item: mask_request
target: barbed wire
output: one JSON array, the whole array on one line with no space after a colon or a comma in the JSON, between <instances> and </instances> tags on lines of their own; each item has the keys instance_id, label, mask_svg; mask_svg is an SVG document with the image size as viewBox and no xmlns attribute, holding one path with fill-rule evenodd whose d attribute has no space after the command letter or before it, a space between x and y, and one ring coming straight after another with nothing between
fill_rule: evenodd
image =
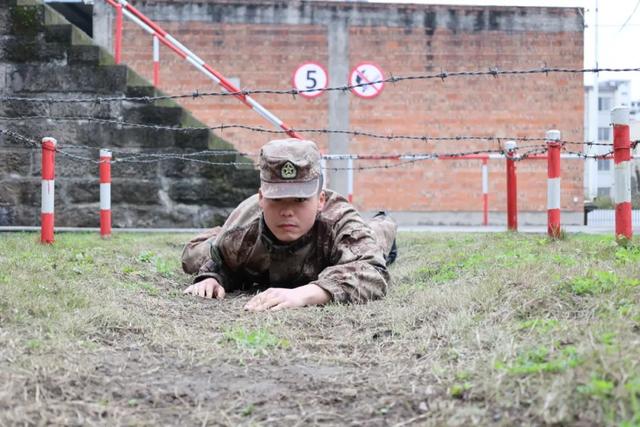
<instances>
[{"instance_id":1,"label":"barbed wire","mask_svg":"<svg viewBox=\"0 0 640 427\"><path fill-rule=\"evenodd\" d=\"M0 134L4 134L13 139L27 144L28 146L39 147L40 145L39 143L32 139L20 134L20 133L6 129L0 129Z\"/></svg>"},{"instance_id":2,"label":"barbed wire","mask_svg":"<svg viewBox=\"0 0 640 427\"><path fill-rule=\"evenodd\" d=\"M326 161L347 160L370 161L393 160L398 162L377 165L350 167L325 167L325 169L334 171L345 170L358 170L395 168L425 160L446 159L453 159L468 160L472 157L496 155L507 156L508 154L503 148L490 150L489 149L459 152L441 153L368 154L330 154L322 156ZM255 153L240 152L232 150L204 150L190 153L167 153L149 152L129 153L123 157L112 159L111 164L127 163L150 164L170 160L176 160L216 166L248 167L255 168L255 164L250 162L226 161L214 161L202 159L200 157L238 156L258 158L259 154ZM520 146L511 154L513 161L522 161L542 155L548 152L548 146L544 144ZM0 128L0 133L27 144L32 150L40 147L39 142L13 131ZM100 164L100 160L72 153L57 146L55 151L72 160ZM612 155L613 151L602 154L590 154L582 152L569 151L563 146L563 152L583 159L602 159ZM82 149L99 150L95 147L69 145L69 149ZM633 141L631 148L635 148L640 141Z\"/></svg>"},{"instance_id":3,"label":"barbed wire","mask_svg":"<svg viewBox=\"0 0 640 427\"><path fill-rule=\"evenodd\" d=\"M467 135L445 136L430 136L382 134L358 130L339 130L316 128L294 128L290 130L298 133L327 134L337 134L348 135L356 137L360 136L389 141L402 140L426 142L440 142L481 141L490 143L508 141L529 142L546 141L546 138L538 137L515 136ZM180 127L135 123L117 120L97 118L89 116L72 116L52 117L44 115L36 115L34 116L24 116L12 117L0 116L0 121L43 120L76 121L86 121L128 127L168 131L184 132L205 130L214 131L222 131L230 129L239 129L262 133L283 135L289 132L282 130L269 129L262 127L237 124L224 124L205 127ZM560 140L561 144L595 146L612 146L611 142L576 141L566 140ZM74 144L74 146L92 148L96 148Z\"/></svg>"},{"instance_id":4,"label":"barbed wire","mask_svg":"<svg viewBox=\"0 0 640 427\"><path fill-rule=\"evenodd\" d=\"M554 73L571 74L578 74L608 72L638 72L640 68L564 68L543 66L538 68L515 70L502 70L497 67L492 67L485 70L448 72L443 70L437 73L402 76L391 76L387 78L358 84L300 90L296 89L245 89L235 92L222 91L212 92L200 92L196 91L188 94L149 96L128 97L124 96L114 97L72 98L52 98L30 97L0 96L0 101L13 101L50 104L57 103L102 103L130 101L147 103L160 100L170 100L190 98L195 99L204 97L225 96L244 96L256 94L269 94L294 96L309 92L324 92L337 91L346 92L352 89L383 83L390 83L394 84L399 82L417 80L440 80L444 82L447 78L460 77L475 77L490 76L495 78L508 75L526 75L543 74L547 76Z\"/></svg>"}]
</instances>

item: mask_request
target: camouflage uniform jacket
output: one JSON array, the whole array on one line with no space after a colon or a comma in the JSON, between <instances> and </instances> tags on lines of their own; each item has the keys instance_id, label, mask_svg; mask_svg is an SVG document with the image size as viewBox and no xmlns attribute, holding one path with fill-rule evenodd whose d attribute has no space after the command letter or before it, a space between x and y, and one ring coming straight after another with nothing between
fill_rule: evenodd
<instances>
[{"instance_id":1,"label":"camouflage uniform jacket","mask_svg":"<svg viewBox=\"0 0 640 427\"><path fill-rule=\"evenodd\" d=\"M213 276L227 291L238 289L246 290L273 287L292 288L312 283L326 290L336 302L361 302L382 297L386 293L389 277L382 249L375 239L373 232L349 202L337 193L327 190L325 206L319 214L313 227L309 232L294 242L285 244L277 240L266 226L255 195L242 202L231 214L210 247L211 258L201 266L194 283Z\"/></svg>"}]
</instances>

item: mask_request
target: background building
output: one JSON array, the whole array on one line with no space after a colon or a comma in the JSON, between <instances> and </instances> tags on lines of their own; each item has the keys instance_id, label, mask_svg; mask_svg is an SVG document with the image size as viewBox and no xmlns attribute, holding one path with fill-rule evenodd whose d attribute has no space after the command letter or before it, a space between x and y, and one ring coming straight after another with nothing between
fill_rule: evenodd
<instances>
[{"instance_id":1,"label":"background building","mask_svg":"<svg viewBox=\"0 0 640 427\"><path fill-rule=\"evenodd\" d=\"M636 122L638 102L631 103L631 82L627 80L607 80L599 83L599 92L597 104L598 108L597 115L597 143L613 144L613 136L611 124L611 109L617 106L627 106L631 107L630 119ZM614 185L613 164L613 159L600 159L587 161L585 171L585 198L591 200L596 197L611 197ZM588 86L585 89L585 129L589 129L589 106L595 104L588 101L593 95L592 87ZM612 151L612 145L604 146L592 146L588 151L592 154L605 154ZM635 123L632 127L635 133ZM592 178L589 178L590 173Z\"/></svg>"},{"instance_id":2,"label":"background building","mask_svg":"<svg viewBox=\"0 0 640 427\"><path fill-rule=\"evenodd\" d=\"M384 136L411 135L419 139L386 138L311 131L299 133L318 142L325 153L370 155L486 153L499 151L508 138L536 138L520 142L520 153L543 148L545 131L558 128L577 152L583 139L583 81L579 73L486 74L488 70L528 70L543 66L580 69L583 63L583 13L578 8L458 6L308 1L134 1L135 6L243 89L290 89L293 73L303 63L314 61L327 70L329 87L345 86L354 67L366 61L380 67L383 76L435 76L444 72L481 71L485 74L411 79L389 83L374 97L363 98L344 90L329 91L311 99L271 93L258 93L253 97L294 128L362 131ZM153 94L125 65L111 66L88 40L80 46L61 46L78 39L67 25L53 25L45 19L36 29L28 26L42 17L42 5L29 7L34 19L24 23L23 34L6 34L1 51L0 71L7 83L2 94L26 96L122 96L126 94ZM392 210L404 223L480 223L482 203L482 161L455 159L402 163L394 159L355 162L353 201L361 211ZM207 224L207 213L227 207L252 186L253 175L219 170L204 175L192 162L173 166L165 162L145 164L114 175L113 194L127 194L128 225L139 225L141 217L156 218L149 213L162 212L165 220L183 224ZM43 113L38 105L25 112L22 105L3 105L7 115L46 114L61 116L91 114L131 122L181 124L198 122L211 126L236 124L274 130L265 120L233 97L191 97L195 94L220 90L188 62L161 46L160 88L164 93L189 96L177 99L197 120L173 104L148 108L142 102L98 103L86 109L62 103ZM199 147L207 141L254 155L267 139L283 135L235 128L193 141L187 133L155 132L145 129L122 129L104 123L33 121L12 121L18 131L36 138L49 131L67 144L165 151ZM522 222L546 223L546 162L529 160L518 163L518 203ZM78 214L67 225L79 223L75 218L95 208L93 168L70 168L74 181L60 181L66 211ZM150 81L152 73L152 37L129 20L125 20L122 62ZM562 194L563 220L568 223L581 221L583 198L583 161L563 161ZM18 207L35 215L38 197L27 197L37 178L37 155L28 162L17 159L12 165L28 164L28 176L6 173L15 189L3 204L10 224ZM489 189L490 223L505 223L505 159L492 159L489 163ZM93 40L111 50L113 12L105 2L98 1L93 8ZM329 187L346 194L348 188L344 163L330 163ZM1 32L12 32L17 26L2 23ZM136 181L140 191L128 191ZM7 22L17 15L0 15ZM488 138L483 140L468 139L468 135ZM234 194L240 182L247 186ZM209 175L216 177L215 189Z\"/></svg>"},{"instance_id":3,"label":"background building","mask_svg":"<svg viewBox=\"0 0 640 427\"><path fill-rule=\"evenodd\" d=\"M383 70L385 76L426 75L446 71L537 68L543 65L581 68L583 63L583 19L578 8L491 7L356 3L349 2L181 1L149 1L135 5L224 75L236 79L240 87L252 89L289 88L296 67L311 60L327 68L330 86L345 85L352 68L362 62L373 62ZM360 130L387 135L412 135L438 137L466 135L542 137L547 129L558 128L566 140L583 141L583 87L581 75L552 75L453 77L447 79L413 80L388 84L377 97L368 100L343 92L329 92L312 99L268 94L256 95L256 99L294 128L323 128ZM478 221L482 204L481 166L479 161L463 160L455 161L429 161L388 169L368 169L355 171L354 204L363 211L386 209L404 212L426 223ZM303 135L317 140L325 152L372 154L435 152L440 153L498 149L495 141L483 144L462 140L445 143L417 142L307 133ZM183 99L179 101L209 126L232 123L269 127L267 122L233 98ZM162 47L161 52L161 89L171 95L215 90L215 86L188 63ZM539 212L541 221L546 219L546 164L539 162L523 162L519 167L520 209L524 212ZM151 37L127 20L124 35L124 61L150 80L152 65ZM567 162L563 171L563 210L581 212L583 200L583 162ZM490 161L490 210L497 212L492 221L503 221L505 206L504 160ZM223 136L241 151L255 152L272 135L229 129ZM95 38L109 47L111 9L96 12ZM330 177L330 186L344 193L346 172L337 172ZM356 167L382 166L386 162L357 162Z\"/></svg>"}]
</instances>

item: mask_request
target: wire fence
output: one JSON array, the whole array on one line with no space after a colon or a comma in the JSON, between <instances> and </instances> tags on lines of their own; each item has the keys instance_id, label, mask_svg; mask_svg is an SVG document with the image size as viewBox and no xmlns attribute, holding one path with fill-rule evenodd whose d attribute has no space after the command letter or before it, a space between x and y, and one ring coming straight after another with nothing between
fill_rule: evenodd
<instances>
[{"instance_id":1,"label":"wire fence","mask_svg":"<svg viewBox=\"0 0 640 427\"><path fill-rule=\"evenodd\" d=\"M544 138L520 136L464 135L445 136L381 134L359 130L329 129L316 128L283 130L236 124L222 124L214 126L189 127L167 126L138 123L88 116L19 115L15 116L0 116L1 122L21 122L34 120L88 122L124 127L181 132L221 131L235 129L277 135L290 134L291 130L297 133L366 137L390 142L407 141L430 143L450 142L455 143L468 142L496 144L498 148L488 148L466 151L384 154L369 155L361 154L346 154L325 156L330 160L350 160L369 161L392 160L396 162L366 166L346 167L325 167L329 170L356 170L400 167L421 161L443 158L467 158L477 156L510 156L515 162L546 155L547 149ZM381 83L397 83L420 80L439 80L444 82L447 78L518 76L561 74L578 74L608 72L638 72L640 68L573 68L551 67L545 65L539 68L502 70L496 67L483 70L450 72L443 70L437 73L401 76L391 76L385 79L357 84L305 90L291 89L244 89L238 92L221 91L217 92L192 92L188 94L149 96L88 97L84 98L0 96L0 102L40 103L46 105L62 103L92 103L97 104L128 101L149 103L164 100L191 99L210 97L245 96L254 94L297 95L307 92L349 91L356 88ZM257 154L226 150L207 150L190 153L139 152L143 147L130 146L126 149L111 150L115 157L111 163L153 163L170 160L178 160L217 166L246 167L252 164L246 161L218 161L210 159L233 155L248 158L256 158ZM603 159L612 155L612 151L592 155L589 147L604 146L612 147L612 143L591 141L560 140L565 155L586 159ZM55 149L59 154L77 161L100 163L96 158L78 154L68 150L100 150L96 147L77 144L65 144ZM41 143L10 129L0 129L0 133L28 148L38 149ZM507 153L501 145L507 141L516 141L524 144L512 153ZM581 146L585 151L568 150L567 146ZM633 141L632 145L634 149L639 141Z\"/></svg>"},{"instance_id":2,"label":"wire fence","mask_svg":"<svg viewBox=\"0 0 640 427\"><path fill-rule=\"evenodd\" d=\"M55 104L64 103L93 103L97 104L127 101L148 103L161 100L173 100L189 98L193 99L209 97L245 96L257 94L266 94L296 96L308 92L327 92L336 91L347 92L353 89L383 83L396 83L420 80L440 80L444 82L447 78L468 77L477 77L490 76L496 78L500 76L541 75L558 74L579 74L609 72L639 72L640 68L566 68L542 66L538 68L515 70L502 70L497 67L492 67L487 70L461 71L448 72L443 70L437 73L402 76L391 76L387 78L353 85L345 85L322 88L315 88L306 90L292 89L245 89L235 92L224 91L202 92L196 91L186 94L126 97L127 96L108 97L64 98L0 96L0 102L15 101L30 103Z\"/></svg>"},{"instance_id":3,"label":"wire fence","mask_svg":"<svg viewBox=\"0 0 640 427\"><path fill-rule=\"evenodd\" d=\"M596 210L589 211L586 215L586 221L585 225L593 226L608 227L614 226L616 222L616 213L615 209L594 209ZM640 210L636 209L632 209L632 224L634 228L640 227Z\"/></svg>"},{"instance_id":4,"label":"wire fence","mask_svg":"<svg viewBox=\"0 0 640 427\"><path fill-rule=\"evenodd\" d=\"M0 121L11 122L33 120L68 121L75 122L92 122L130 128L138 128L162 131L191 132L207 130L212 131L236 130L238 129L261 133L277 135L285 135L289 132L283 130L269 129L262 127L237 124L223 124L211 126L185 127L154 125L93 117L89 116L59 116L33 115L31 116L18 116L12 117L0 116ZM432 142L452 142L469 141L495 143L499 143L509 140L521 142L538 142L547 140L539 137L513 136L471 135L442 136L389 134L381 134L358 130L341 130L317 128L291 128L296 132L310 134L339 135L346 135L354 137L365 137L392 142L401 140L427 143ZM611 143L604 142L560 140L563 145L597 146L611 146Z\"/></svg>"},{"instance_id":5,"label":"wire fence","mask_svg":"<svg viewBox=\"0 0 640 427\"><path fill-rule=\"evenodd\" d=\"M344 167L325 167L326 170L353 170L382 169L402 167L421 161L440 159L459 159L478 158L478 156L494 157L509 156L516 161L521 161L545 155L548 150L547 144L537 144L519 146L517 151L510 153L502 148L492 149L488 148L468 151L377 154L333 154L322 156L327 160L348 160L371 161L392 160L396 162L366 166ZM257 159L260 154L230 150L203 150L191 152L144 152L134 151L130 148L121 150L111 150L114 157L111 163L133 163L146 164L172 160L176 160L216 166L241 167L245 168L254 164L247 161L221 161L209 160L213 158L234 156ZM88 150L98 152L101 148L84 145L69 144L56 147L56 152L73 160L99 164L98 156L90 157L73 153L68 150ZM542 138L529 138L525 137L515 138L480 136L453 136L451 137L438 137L437 141L481 141L496 142L512 140L535 143L546 140ZM589 142L559 141L563 148L563 154L578 158L589 159L601 159L612 155L613 151L596 155L578 151L573 151L566 149L566 145L575 144L589 145ZM40 142L14 131L6 129L0 129L0 133L30 149L40 149ZM634 148L640 141L632 141ZM408 136L398 136L403 139Z\"/></svg>"}]
</instances>

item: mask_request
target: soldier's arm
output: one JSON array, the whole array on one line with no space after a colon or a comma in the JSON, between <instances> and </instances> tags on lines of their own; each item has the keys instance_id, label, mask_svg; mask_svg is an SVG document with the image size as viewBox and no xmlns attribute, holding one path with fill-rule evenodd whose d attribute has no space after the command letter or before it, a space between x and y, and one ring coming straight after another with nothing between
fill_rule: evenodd
<instances>
[{"instance_id":1,"label":"soldier's arm","mask_svg":"<svg viewBox=\"0 0 640 427\"><path fill-rule=\"evenodd\" d=\"M234 272L237 268L231 269L229 266L230 262L236 267L237 262L234 249L229 247L239 243L237 238L233 236L229 237L230 231L236 229L240 226L244 226L259 217L260 210L258 203L258 198L257 194L248 198L238 205L228 217L220 231L216 234L215 239L209 239L201 245L207 244L209 246L204 250L205 254L201 259L203 260L194 279L194 284L209 278L213 278L227 291L232 290L240 285Z\"/></svg>"},{"instance_id":2,"label":"soldier's arm","mask_svg":"<svg viewBox=\"0 0 640 427\"><path fill-rule=\"evenodd\" d=\"M320 273L318 279L311 283L320 287L330 294L333 301L344 302L360 303L379 298L385 295L390 278L383 255L373 236L373 231L358 216L354 216L337 224L335 229L333 247L331 253L331 264Z\"/></svg>"},{"instance_id":3,"label":"soldier's arm","mask_svg":"<svg viewBox=\"0 0 640 427\"><path fill-rule=\"evenodd\" d=\"M234 285L237 281L234 277L233 273L226 264L223 256L224 248L219 247L219 239L210 243L210 257L200 268L197 275L195 277L193 283L196 284L207 279L214 279L225 291L229 291L233 289Z\"/></svg>"}]
</instances>

